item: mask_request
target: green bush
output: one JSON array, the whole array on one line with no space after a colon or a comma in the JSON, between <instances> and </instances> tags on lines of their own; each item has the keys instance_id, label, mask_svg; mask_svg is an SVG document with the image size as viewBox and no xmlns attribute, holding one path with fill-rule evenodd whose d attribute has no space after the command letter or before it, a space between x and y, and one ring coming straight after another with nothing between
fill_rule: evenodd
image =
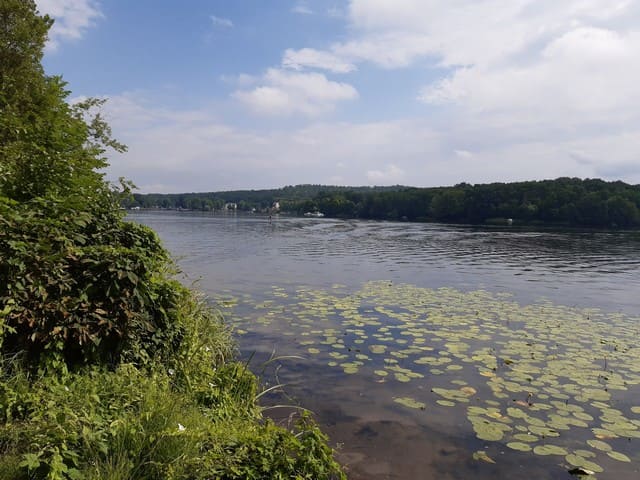
<instances>
[{"instance_id":1,"label":"green bush","mask_svg":"<svg viewBox=\"0 0 640 480\"><path fill-rule=\"evenodd\" d=\"M33 200L23 205L0 199L0 215L3 227L0 231L0 255L4 260L1 265L0 304L8 307L3 315L4 326L12 332L6 335L2 347L4 354L22 352L30 364L63 360L70 367L93 363L117 364L126 350L127 360L145 361L159 354L164 355L176 349L183 333L174 313L185 291L177 283L166 279L161 273L168 263L167 256L155 234L146 227L124 222L116 216L106 223L90 212L67 210L51 201Z\"/></svg>"}]
</instances>

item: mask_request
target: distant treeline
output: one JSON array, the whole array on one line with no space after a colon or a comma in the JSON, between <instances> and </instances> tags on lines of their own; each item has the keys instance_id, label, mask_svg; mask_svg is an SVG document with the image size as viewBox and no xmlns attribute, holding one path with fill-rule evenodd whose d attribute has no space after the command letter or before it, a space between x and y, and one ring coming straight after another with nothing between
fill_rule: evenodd
<instances>
[{"instance_id":1,"label":"distant treeline","mask_svg":"<svg viewBox=\"0 0 640 480\"><path fill-rule=\"evenodd\" d=\"M640 185L630 185L623 182L607 182L597 179L560 178L553 180L473 185L463 183L452 187L420 188L398 186L390 187L341 187L314 185L289 186L281 189L184 194L161 194L135 195L133 202L126 206L138 206L144 208L159 208L205 210L218 210L231 203L235 204L238 210L268 212L278 202L281 211L297 214L319 211L330 217L464 223L504 223L511 219L517 224L558 224L582 226L627 228L640 226Z\"/></svg>"},{"instance_id":2,"label":"distant treeline","mask_svg":"<svg viewBox=\"0 0 640 480\"><path fill-rule=\"evenodd\" d=\"M276 202L280 203L282 212L282 204L292 205L298 202L318 198L327 194L343 194L351 192L367 193L402 190L408 188L402 186L370 187L330 186L305 184L306 185L288 186L277 189L225 191L219 192L167 194L134 194L133 201L124 203L124 207L130 207L197 210L209 211L224 209L227 204L235 204L238 210L249 211L267 212L271 210ZM298 211L293 209L293 213Z\"/></svg>"}]
</instances>

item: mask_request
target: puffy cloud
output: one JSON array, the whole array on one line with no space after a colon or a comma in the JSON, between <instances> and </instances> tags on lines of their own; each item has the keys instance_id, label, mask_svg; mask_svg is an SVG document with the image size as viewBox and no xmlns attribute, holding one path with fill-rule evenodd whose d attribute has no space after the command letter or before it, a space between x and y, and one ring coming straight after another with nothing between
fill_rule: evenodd
<instances>
[{"instance_id":1,"label":"puffy cloud","mask_svg":"<svg viewBox=\"0 0 640 480\"><path fill-rule=\"evenodd\" d=\"M614 31L589 27L581 27L570 31L548 43L534 60L526 63L501 66L474 66L457 69L450 77L425 87L420 96L421 101L436 104L457 103L474 112L501 111L511 111L515 114L525 112L538 118L553 114L555 118L561 117L563 121L581 122L594 120L607 121L626 119L637 114L640 103L640 92L637 87L640 82L640 65L635 59L640 58L640 32L619 33Z\"/></svg>"},{"instance_id":2,"label":"puffy cloud","mask_svg":"<svg viewBox=\"0 0 640 480\"><path fill-rule=\"evenodd\" d=\"M48 49L55 50L61 42L68 40L76 40L82 37L87 30L93 26L97 20L103 17L99 4L96 0L35 0L40 13L49 15L55 19L54 25L49 33Z\"/></svg>"},{"instance_id":3,"label":"puffy cloud","mask_svg":"<svg viewBox=\"0 0 640 480\"><path fill-rule=\"evenodd\" d=\"M310 116L315 116L332 111L338 102L357 99L358 93L355 88L348 84L331 81L324 75L319 73L299 73L273 68L268 70L257 87L251 90L238 90L232 95L256 113L268 115L285 115L300 114Z\"/></svg>"},{"instance_id":4,"label":"puffy cloud","mask_svg":"<svg viewBox=\"0 0 640 480\"><path fill-rule=\"evenodd\" d=\"M350 0L350 18L358 33L355 39L332 46L332 54L393 67L413 63L422 57L436 59L436 65L450 69L450 75L425 86L418 99L430 104L463 106L466 113L493 112L503 115L511 112L517 124L527 117L535 122L545 117L567 122L607 121L632 116L640 109L640 93L636 87L640 79L640 33L640 2L629 0L569 0L562 2L547 0L482 1L404 0L389 2L382 0ZM379 48L387 43L388 49Z\"/></svg>"},{"instance_id":5,"label":"puffy cloud","mask_svg":"<svg viewBox=\"0 0 640 480\"><path fill-rule=\"evenodd\" d=\"M500 0L487 0L480 2L473 0L461 0L453 2L446 0L399 0L392 2L381 0L350 0L350 19L360 38L366 39L393 32L409 33L423 36L422 53L438 55L443 65L456 66L481 66L515 60L514 56L526 55L539 49L549 42L580 26L602 26L606 24L620 26L632 16L638 16L638 4L632 0L568 0L561 2L550 0L515 0L508 2ZM369 55L369 60L376 61L376 57ZM407 48L401 42L400 47Z\"/></svg>"},{"instance_id":6,"label":"puffy cloud","mask_svg":"<svg viewBox=\"0 0 640 480\"><path fill-rule=\"evenodd\" d=\"M462 163L475 180L498 178L501 171L505 179L561 175L610 176L617 171L627 180L638 178L637 169L632 167L636 150L626 138L627 133L640 131L640 39L640 2L633 0L515 0L508 2L501 0L395 0L350 0L348 10L349 33L346 39L332 44L326 51L306 49L287 52L285 64L303 68L318 68L336 72L335 64L354 66L366 62L388 69L418 66L425 72L425 86L414 96L426 105L425 116L432 127L439 131L451 130L451 144L443 155L453 168ZM295 60L303 51L310 59L325 58L331 61ZM473 169L484 162L492 166ZM469 145L469 151L455 145ZM492 177L493 164L499 166ZM525 158L538 163L533 167ZM544 161L543 154L554 160ZM519 157L507 162L510 155ZM518 167L523 175L516 175Z\"/></svg>"}]
</instances>

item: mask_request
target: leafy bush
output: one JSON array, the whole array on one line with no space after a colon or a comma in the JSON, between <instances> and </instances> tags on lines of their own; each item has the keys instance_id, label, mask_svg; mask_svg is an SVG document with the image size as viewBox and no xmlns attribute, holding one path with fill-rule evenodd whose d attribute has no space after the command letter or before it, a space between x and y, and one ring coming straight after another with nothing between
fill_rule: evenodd
<instances>
[{"instance_id":1,"label":"leafy bush","mask_svg":"<svg viewBox=\"0 0 640 480\"><path fill-rule=\"evenodd\" d=\"M34 199L24 206L0 199L0 216L3 227L0 231L0 255L4 260L1 265L0 304L8 307L3 315L5 328L11 329L2 346L4 353L23 352L30 364L63 360L71 367L82 364L107 362L116 365L126 349L129 360L145 361L166 350L176 349L183 331L175 317L175 310L185 289L160 275L169 261L155 234L145 227L114 218L106 224L90 212L66 210L63 205Z\"/></svg>"}]
</instances>

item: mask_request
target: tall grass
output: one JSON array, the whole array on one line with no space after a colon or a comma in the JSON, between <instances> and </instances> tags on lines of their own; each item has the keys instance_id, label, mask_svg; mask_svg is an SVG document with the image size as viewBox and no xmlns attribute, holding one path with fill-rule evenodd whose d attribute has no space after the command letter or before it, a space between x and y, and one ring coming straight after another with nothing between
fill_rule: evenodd
<instances>
[{"instance_id":1,"label":"tall grass","mask_svg":"<svg viewBox=\"0 0 640 480\"><path fill-rule=\"evenodd\" d=\"M344 478L322 433L305 414L292 430L279 427L261 416L261 410L256 402L258 389L257 378L244 365L234 360L234 344L230 334L220 317L212 313L202 299L184 290L179 315L185 333L180 347L170 362L159 361L144 365L122 364L113 369L93 365L64 375L53 375L48 372L32 373L13 364L16 360L6 359L1 362L3 377L0 382L0 478L10 480L45 479L55 480L212 479L321 479Z\"/></svg>"}]
</instances>

